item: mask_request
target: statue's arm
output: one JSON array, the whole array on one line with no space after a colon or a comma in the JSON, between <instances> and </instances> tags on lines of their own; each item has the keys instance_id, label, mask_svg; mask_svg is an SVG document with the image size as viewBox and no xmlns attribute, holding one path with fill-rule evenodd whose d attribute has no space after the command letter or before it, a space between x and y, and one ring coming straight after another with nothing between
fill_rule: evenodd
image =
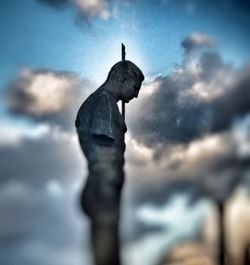
<instances>
[{"instance_id":1,"label":"statue's arm","mask_svg":"<svg viewBox=\"0 0 250 265\"><path fill-rule=\"evenodd\" d=\"M114 141L114 139L106 135L102 134L92 134L92 136L95 142L100 145L105 146L112 146L112 145Z\"/></svg>"},{"instance_id":2,"label":"statue's arm","mask_svg":"<svg viewBox=\"0 0 250 265\"><path fill-rule=\"evenodd\" d=\"M93 139L97 144L104 146L110 146L114 143L115 139L112 123L114 122L112 122L114 118L112 115L112 109L111 105L108 100L108 98L104 96L97 103L97 107L95 109L92 116L90 132Z\"/></svg>"}]
</instances>

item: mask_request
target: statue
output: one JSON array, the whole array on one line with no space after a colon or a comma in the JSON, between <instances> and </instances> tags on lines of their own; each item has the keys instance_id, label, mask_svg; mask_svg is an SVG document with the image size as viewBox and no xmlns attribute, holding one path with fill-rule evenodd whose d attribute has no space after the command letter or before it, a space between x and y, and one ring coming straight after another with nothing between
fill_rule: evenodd
<instances>
[{"instance_id":1,"label":"statue","mask_svg":"<svg viewBox=\"0 0 250 265\"><path fill-rule=\"evenodd\" d=\"M88 97L79 109L76 120L76 127L81 148L88 161L88 167L89 173L81 198L81 205L84 212L89 216L91 223L91 237L95 265L120 265L119 244L119 216L121 192L124 180L124 174L123 170L125 145L124 136L127 129L123 116L120 114L117 103L120 100L127 103L132 99L137 97L144 77L142 72L136 65L129 61L124 60L117 63L112 67L104 84Z\"/></svg>"}]
</instances>

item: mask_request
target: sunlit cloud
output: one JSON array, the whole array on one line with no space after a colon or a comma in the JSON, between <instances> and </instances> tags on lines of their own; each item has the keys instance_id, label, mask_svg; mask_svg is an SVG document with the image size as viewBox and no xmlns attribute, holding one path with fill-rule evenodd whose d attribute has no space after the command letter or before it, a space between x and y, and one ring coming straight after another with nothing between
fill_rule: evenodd
<instances>
[{"instance_id":1,"label":"sunlit cloud","mask_svg":"<svg viewBox=\"0 0 250 265\"><path fill-rule=\"evenodd\" d=\"M39 124L47 124L51 126L63 128L63 130L74 130L74 121L76 114L78 108L91 89L91 85L90 80L82 79L74 73L61 71L57 71L45 69L32 69L26 68L21 70L17 76L7 85L6 89L8 109L12 116L18 118L25 118Z\"/></svg>"},{"instance_id":2,"label":"sunlit cloud","mask_svg":"<svg viewBox=\"0 0 250 265\"><path fill-rule=\"evenodd\" d=\"M152 160L153 158L153 150L147 147L142 144L138 143L135 139L133 139L129 133L127 134L126 135L126 148L127 152L126 153L126 157L129 163L133 163L138 164L138 163L145 164Z\"/></svg>"},{"instance_id":3,"label":"sunlit cloud","mask_svg":"<svg viewBox=\"0 0 250 265\"><path fill-rule=\"evenodd\" d=\"M93 17L97 16L103 19L108 19L110 15L109 11L108 10L108 1L106 0L72 0L71 2L75 4L77 8L81 11L82 14L87 14L87 16Z\"/></svg>"},{"instance_id":4,"label":"sunlit cloud","mask_svg":"<svg viewBox=\"0 0 250 265\"><path fill-rule=\"evenodd\" d=\"M46 3L50 5L55 8L60 8L66 6L70 6L75 8L77 12L78 16L78 19L84 19L86 20L91 19L96 17L100 18L104 20L108 19L110 17L109 4L110 0L38 0L41 2Z\"/></svg>"},{"instance_id":5,"label":"sunlit cloud","mask_svg":"<svg viewBox=\"0 0 250 265\"><path fill-rule=\"evenodd\" d=\"M22 69L17 79L10 86L10 91L11 95L10 100L10 108L15 112L22 112L28 115L32 115L38 118L49 115L53 115L61 112L65 109L68 109L73 102L74 101L75 93L79 86L79 81L75 75L68 73L62 73L50 71L34 71L30 69Z\"/></svg>"}]
</instances>

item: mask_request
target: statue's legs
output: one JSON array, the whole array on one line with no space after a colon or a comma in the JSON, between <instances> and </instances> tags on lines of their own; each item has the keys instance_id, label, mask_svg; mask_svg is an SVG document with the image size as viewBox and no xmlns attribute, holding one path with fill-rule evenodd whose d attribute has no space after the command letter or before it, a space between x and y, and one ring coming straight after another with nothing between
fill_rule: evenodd
<instances>
[{"instance_id":1,"label":"statue's legs","mask_svg":"<svg viewBox=\"0 0 250 265\"><path fill-rule=\"evenodd\" d=\"M92 242L92 247L94 256L95 264L98 265L120 265L120 259L119 250L120 252L119 240L118 221L116 224L110 223L100 223L92 222L91 232Z\"/></svg>"},{"instance_id":2,"label":"statue's legs","mask_svg":"<svg viewBox=\"0 0 250 265\"><path fill-rule=\"evenodd\" d=\"M91 233L92 243L95 265L120 265L120 253L119 230L119 218L120 198L123 179L123 171L116 165L104 163L97 163L90 168L90 174L83 192L81 201L84 212L90 217L91 223Z\"/></svg>"}]
</instances>

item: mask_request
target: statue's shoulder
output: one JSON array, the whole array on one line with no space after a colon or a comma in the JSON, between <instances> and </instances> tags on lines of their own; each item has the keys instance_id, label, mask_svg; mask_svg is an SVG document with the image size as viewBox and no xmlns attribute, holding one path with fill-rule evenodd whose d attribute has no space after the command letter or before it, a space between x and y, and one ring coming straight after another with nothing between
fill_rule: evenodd
<instances>
[{"instance_id":1,"label":"statue's shoulder","mask_svg":"<svg viewBox=\"0 0 250 265\"><path fill-rule=\"evenodd\" d=\"M83 102L80 107L78 112L80 112L84 110L90 105L92 105L92 103L97 101L101 98L101 94L100 94L101 92L98 88L97 90L90 94Z\"/></svg>"},{"instance_id":2,"label":"statue's shoulder","mask_svg":"<svg viewBox=\"0 0 250 265\"><path fill-rule=\"evenodd\" d=\"M108 91L106 91L101 87L99 88L95 91L86 99L84 103L88 104L93 102L105 102L105 100L110 98L110 95L106 92Z\"/></svg>"},{"instance_id":3,"label":"statue's shoulder","mask_svg":"<svg viewBox=\"0 0 250 265\"><path fill-rule=\"evenodd\" d=\"M96 90L96 91L89 95L87 99L83 102L78 111L78 116L87 115L88 113L91 114L99 112L105 112L109 111L109 107L113 109L114 105L113 98L104 90L100 88Z\"/></svg>"}]
</instances>

